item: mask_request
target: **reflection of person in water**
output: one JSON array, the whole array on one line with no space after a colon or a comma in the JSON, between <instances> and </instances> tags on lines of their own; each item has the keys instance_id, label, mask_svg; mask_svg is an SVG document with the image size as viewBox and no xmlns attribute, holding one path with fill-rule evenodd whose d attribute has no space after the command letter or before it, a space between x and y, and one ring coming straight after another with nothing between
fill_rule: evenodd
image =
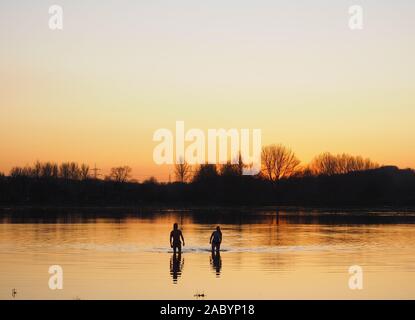
<instances>
[{"instance_id":1,"label":"reflection of person in water","mask_svg":"<svg viewBox=\"0 0 415 320\"><path fill-rule=\"evenodd\" d=\"M217 226L216 230L212 233L210 239L210 243L212 246L212 252L216 251L218 252L220 251L220 247L222 240L222 233L220 227L221 226Z\"/></svg>"},{"instance_id":2,"label":"reflection of person in water","mask_svg":"<svg viewBox=\"0 0 415 320\"><path fill-rule=\"evenodd\" d=\"M222 266L222 262L221 258L220 253L219 251L212 251L211 257L210 258L210 262L213 269L215 270L217 277L221 276L220 275L221 270Z\"/></svg>"},{"instance_id":3,"label":"reflection of person in water","mask_svg":"<svg viewBox=\"0 0 415 320\"><path fill-rule=\"evenodd\" d=\"M180 252L178 255L175 253L174 253L171 258L170 261L170 273L173 279L173 283L176 284L179 277L181 276L182 270L184 263L184 259L182 259L181 254Z\"/></svg>"},{"instance_id":4,"label":"reflection of person in water","mask_svg":"<svg viewBox=\"0 0 415 320\"><path fill-rule=\"evenodd\" d=\"M178 224L174 222L173 229L170 234L170 245L173 249L175 255L177 249L180 255L181 253L181 246L182 244L181 239L183 242L183 246L185 246L185 243L183 235L181 230L178 229Z\"/></svg>"}]
</instances>

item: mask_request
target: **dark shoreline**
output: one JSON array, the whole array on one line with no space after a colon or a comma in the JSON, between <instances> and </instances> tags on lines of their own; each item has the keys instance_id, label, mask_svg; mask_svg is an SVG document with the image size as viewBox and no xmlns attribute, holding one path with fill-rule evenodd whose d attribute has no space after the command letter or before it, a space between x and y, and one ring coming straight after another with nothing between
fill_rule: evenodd
<instances>
[{"instance_id":1,"label":"dark shoreline","mask_svg":"<svg viewBox=\"0 0 415 320\"><path fill-rule=\"evenodd\" d=\"M153 181L143 183L135 182L119 182L89 179L85 180L75 180L58 178L4 177L0 180L0 206L12 208L59 208L126 208L135 210L172 208L189 209L200 208L204 209L221 208L292 208L331 208L340 209L345 208L394 209L407 211L407 208L415 208L415 170L402 170L395 167L383 167L378 169L327 176L306 176L270 181L254 176L211 176L188 183L160 183Z\"/></svg>"}]
</instances>

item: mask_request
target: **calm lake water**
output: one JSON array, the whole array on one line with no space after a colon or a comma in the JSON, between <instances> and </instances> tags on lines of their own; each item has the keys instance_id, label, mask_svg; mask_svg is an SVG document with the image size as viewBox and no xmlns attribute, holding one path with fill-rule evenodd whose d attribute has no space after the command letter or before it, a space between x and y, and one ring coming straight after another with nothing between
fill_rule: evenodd
<instances>
[{"instance_id":1,"label":"calm lake water","mask_svg":"<svg viewBox=\"0 0 415 320\"><path fill-rule=\"evenodd\" d=\"M143 213L125 209L121 214L108 211L79 214L75 209L71 213L43 212L3 212L0 216L0 299L13 299L11 290L16 289L15 299L198 299L202 295L206 299L415 299L415 212L364 211L342 211L280 210L277 216L275 209L248 211L218 209L214 210L169 210ZM173 222L178 222L187 242L181 257L174 257L169 246L169 235ZM223 243L220 257L212 257L209 245L210 234L219 223L222 227ZM60 265L63 269L63 290L50 290L48 286L49 276L48 270L50 265ZM352 264L363 267L363 290L349 290L349 268Z\"/></svg>"}]
</instances>

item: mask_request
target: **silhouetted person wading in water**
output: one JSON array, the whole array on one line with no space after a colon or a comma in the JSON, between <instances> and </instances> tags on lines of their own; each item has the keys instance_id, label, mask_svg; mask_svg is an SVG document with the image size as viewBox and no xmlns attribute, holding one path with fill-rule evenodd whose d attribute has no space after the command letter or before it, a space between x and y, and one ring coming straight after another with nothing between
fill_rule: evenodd
<instances>
[{"instance_id":1,"label":"silhouetted person wading in water","mask_svg":"<svg viewBox=\"0 0 415 320\"><path fill-rule=\"evenodd\" d=\"M216 230L213 232L210 238L210 242L212 246L212 252L215 251L219 252L220 251L220 247L222 240L222 234L221 230L219 226L217 226Z\"/></svg>"},{"instance_id":2,"label":"silhouetted person wading in water","mask_svg":"<svg viewBox=\"0 0 415 320\"><path fill-rule=\"evenodd\" d=\"M185 244L184 238L182 232L182 231L178 229L178 224L174 222L173 229L170 234L170 245L173 249L175 255L176 253L177 248L180 255L181 253L181 246L182 244L181 239L183 242L183 247Z\"/></svg>"}]
</instances>

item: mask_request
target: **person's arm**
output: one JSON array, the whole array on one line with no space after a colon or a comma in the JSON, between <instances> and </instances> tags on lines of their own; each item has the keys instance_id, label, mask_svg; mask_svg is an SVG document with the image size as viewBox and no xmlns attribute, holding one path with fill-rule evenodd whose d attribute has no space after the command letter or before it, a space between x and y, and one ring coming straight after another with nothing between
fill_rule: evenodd
<instances>
[{"instance_id":1,"label":"person's arm","mask_svg":"<svg viewBox=\"0 0 415 320\"><path fill-rule=\"evenodd\" d=\"M173 247L172 238L173 240L173 234L171 231L170 236L170 246Z\"/></svg>"},{"instance_id":2,"label":"person's arm","mask_svg":"<svg viewBox=\"0 0 415 320\"><path fill-rule=\"evenodd\" d=\"M183 246L185 246L185 242L182 232L180 232L180 236L183 242Z\"/></svg>"},{"instance_id":3,"label":"person's arm","mask_svg":"<svg viewBox=\"0 0 415 320\"><path fill-rule=\"evenodd\" d=\"M211 244L212 243L212 239L214 236L214 231L211 235L209 242Z\"/></svg>"}]
</instances>

